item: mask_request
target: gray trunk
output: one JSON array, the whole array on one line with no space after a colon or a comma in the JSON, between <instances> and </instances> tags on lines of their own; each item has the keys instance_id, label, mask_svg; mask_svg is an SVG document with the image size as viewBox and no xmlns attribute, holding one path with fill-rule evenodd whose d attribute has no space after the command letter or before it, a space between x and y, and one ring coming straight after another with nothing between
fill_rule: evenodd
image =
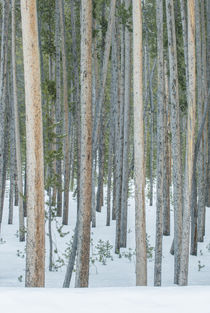
<instances>
[{"instance_id":1,"label":"gray trunk","mask_svg":"<svg viewBox=\"0 0 210 313\"><path fill-rule=\"evenodd\" d=\"M157 114L157 188L156 211L156 232L155 255L154 282L155 287L161 285L162 259L162 248L163 226L163 163L164 141L164 95L165 91L164 84L164 71L163 48L163 1L156 1L156 2L156 12L157 34L157 58L158 72L158 76L157 107L158 105Z\"/></svg>"},{"instance_id":2,"label":"gray trunk","mask_svg":"<svg viewBox=\"0 0 210 313\"><path fill-rule=\"evenodd\" d=\"M173 188L174 210L174 262L174 283L178 283L179 279L180 265L181 243L182 235L182 181L181 158L180 129L179 102L178 82L177 61L176 38L175 26L174 9L172 0L167 0L166 3L167 18L168 40L169 57L170 75L170 85L169 89L170 93L171 109L171 123L172 141L173 177Z\"/></svg>"}]
</instances>

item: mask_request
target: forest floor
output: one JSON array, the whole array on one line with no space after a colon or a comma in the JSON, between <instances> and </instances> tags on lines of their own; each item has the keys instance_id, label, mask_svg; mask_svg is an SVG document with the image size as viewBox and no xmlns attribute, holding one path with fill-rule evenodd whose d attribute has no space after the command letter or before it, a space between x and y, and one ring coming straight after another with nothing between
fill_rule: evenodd
<instances>
[{"instance_id":1,"label":"forest floor","mask_svg":"<svg viewBox=\"0 0 210 313\"><path fill-rule=\"evenodd\" d=\"M92 229L90 275L90 287L104 288L105 287L135 287L135 217L134 194L131 190L128 209L128 227L127 248L121 250L120 255L114 254L115 232L115 221L111 221L111 226L106 227L106 206L103 207L101 213L97 213L97 227ZM0 244L0 299L5 296L5 301L7 301L6 295L20 300L18 296L24 290L20 289L13 289L13 287L24 287L25 249L25 243L18 242L18 208L14 206L14 221L13 225L7 225L8 213L8 202L9 190L7 181L6 197ZM171 236L164 237L163 244L162 286L172 288L159 288L158 292L156 288L142 288L139 294L138 288L114 289L101 289L83 292L86 298L91 297L95 307L104 291L109 297L115 297L117 307L118 297L125 304L124 309L126 308L126 302L132 300L140 305L141 301L145 301L155 294L158 297L150 305L155 307L160 295L160 304L162 294L168 294L168 298L173 297L174 291L180 299L185 296L186 303L189 303L187 299L190 292L195 293L197 298L202 297L206 293L210 294L210 287L203 288L194 287L184 288L184 293L182 293L183 288L178 287L174 289L173 278L173 256L169 253L173 238L173 208L171 208ZM48 269L49 239L46 234L46 288L58 288L62 287L66 269L67 257L69 250L69 243L72 237L76 221L76 200L70 195L69 225L62 227L60 217L53 221L54 263L54 271L50 273ZM204 242L198 244L198 256L190 256L189 277L189 286L210 286L210 208L206 208L206 233ZM146 211L147 232L148 246L148 286L153 287L154 267L155 223L156 210L154 201L154 206L150 206L147 200ZM81 292L72 288L71 295L75 303ZM66 291L61 292L56 289L56 297L60 297L63 304L62 298ZM39 292L35 291L29 296L35 299ZM71 287L74 287L75 272L72 278ZM46 220L46 233L48 232L48 220ZM3 310L4 313L9 312L13 313L18 311L13 311ZM154 312L151 310L146 310L142 312ZM24 300L28 295L23 293ZM178 311L178 306L176 310L169 310L172 312ZM45 291L46 297L50 291ZM168 305L162 302L166 309ZM58 312L67 312L67 310L57 311ZM134 297L138 293L138 300ZM170 312L162 310L156 312ZM68 297L69 307L71 302ZM3 290L2 287L10 287ZM127 310L121 310L122 313ZM203 309L200 305L199 309Z\"/></svg>"}]
</instances>

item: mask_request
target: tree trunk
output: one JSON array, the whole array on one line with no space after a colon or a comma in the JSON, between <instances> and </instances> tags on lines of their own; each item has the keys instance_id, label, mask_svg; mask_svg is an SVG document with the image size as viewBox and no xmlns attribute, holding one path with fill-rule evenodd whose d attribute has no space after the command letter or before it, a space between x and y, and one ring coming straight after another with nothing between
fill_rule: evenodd
<instances>
[{"instance_id":1,"label":"tree trunk","mask_svg":"<svg viewBox=\"0 0 210 313\"><path fill-rule=\"evenodd\" d=\"M207 87L209 91L210 89L210 0L207 0L207 14L206 12L207 20ZM208 113L208 159L207 178L207 206L210 207L210 100L209 98Z\"/></svg>"},{"instance_id":2,"label":"tree trunk","mask_svg":"<svg viewBox=\"0 0 210 313\"><path fill-rule=\"evenodd\" d=\"M149 86L150 108L150 112L151 116L150 121L150 158L150 206L154 205L153 204L153 151L154 149L153 144L153 140L154 134L153 136L154 124L154 109L153 90L153 80L154 72L156 65L156 61L155 59L152 70L150 77Z\"/></svg>"},{"instance_id":3,"label":"tree trunk","mask_svg":"<svg viewBox=\"0 0 210 313\"><path fill-rule=\"evenodd\" d=\"M173 172L173 183L174 215L174 254L175 258L174 263L174 283L178 283L179 279L180 265L181 243L182 233L182 180L181 157L180 130L179 103L178 81L177 60L176 38L175 27L174 9L172 0L167 0L166 3L167 18L168 40L169 57L170 73L170 86L171 112L171 121L172 143Z\"/></svg>"},{"instance_id":4,"label":"tree trunk","mask_svg":"<svg viewBox=\"0 0 210 313\"><path fill-rule=\"evenodd\" d=\"M188 281L189 254L189 246L190 224L190 199L192 191L192 170L193 164L194 146L195 124L196 98L196 76L195 53L195 0L188 0L188 55L189 77L188 105L187 137L186 152L186 166L185 175L185 192L183 214L183 220L182 243L181 255L180 272L180 276L179 285L187 285Z\"/></svg>"},{"instance_id":5,"label":"tree trunk","mask_svg":"<svg viewBox=\"0 0 210 313\"><path fill-rule=\"evenodd\" d=\"M204 186L204 151L203 140L201 140L200 148L198 156L197 166L198 174L198 179L197 189L198 202L196 196L195 208L192 207L192 212L191 221L191 253L195 255L195 242L194 244L195 223L197 226L197 217L198 219L198 238L196 238L199 242L203 242L203 231L202 227L203 217L203 211L205 208L205 198L203 198ZM203 112L203 102L202 95L203 97L202 66L202 62L201 31L201 20L200 5L200 1L195 1L195 15L196 27L195 31L196 39L196 65L197 81L196 79L197 85L197 103L198 121L198 125L200 125L202 120ZM197 246L197 241L196 244Z\"/></svg>"},{"instance_id":6,"label":"tree trunk","mask_svg":"<svg viewBox=\"0 0 210 313\"><path fill-rule=\"evenodd\" d=\"M55 36L56 58L56 110L56 121L57 125L56 128L56 133L57 137L62 135L62 127L61 122L62 124L61 111L61 78L60 49L60 19L59 4L59 0L56 0L55 23ZM58 176L57 200L57 214L60 218L62 215L62 164L61 159L57 159L56 164L56 172ZM60 138L57 138L57 141L56 146L57 152L61 152L62 150L62 143Z\"/></svg>"},{"instance_id":7,"label":"tree trunk","mask_svg":"<svg viewBox=\"0 0 210 313\"><path fill-rule=\"evenodd\" d=\"M123 135L124 133L123 152L123 164L122 181L122 185L121 216L121 230L120 247L126 247L127 239L127 211L128 191L129 169L128 163L129 159L129 145L130 123L130 86L131 82L130 78L131 64L131 37L130 32L126 26L125 29L125 69L124 88L125 92L124 97L124 128ZM131 4L131 0L125 0L125 7L127 11Z\"/></svg>"},{"instance_id":8,"label":"tree trunk","mask_svg":"<svg viewBox=\"0 0 210 313\"><path fill-rule=\"evenodd\" d=\"M135 223L136 241L136 285L147 285L147 263L146 240L145 210L145 179L144 156L144 141L143 118L143 92L142 69L142 21L141 2L133 0L133 77L134 109L134 168L135 190L135 201L136 219Z\"/></svg>"},{"instance_id":9,"label":"tree trunk","mask_svg":"<svg viewBox=\"0 0 210 313\"><path fill-rule=\"evenodd\" d=\"M91 205L91 177L92 155L91 156L92 148L92 138L91 134L92 128L92 58L92 0L82 0L81 3L81 150L83 153L81 154L80 175L80 196L78 222L78 248L77 265L75 287L87 287L89 279L89 264L90 242Z\"/></svg>"},{"instance_id":10,"label":"tree trunk","mask_svg":"<svg viewBox=\"0 0 210 313\"><path fill-rule=\"evenodd\" d=\"M169 149L169 134L168 130L169 130L168 124L169 104L168 83L167 67L167 63L165 60L164 64L165 86L165 91L164 112L164 158L165 162L163 172L164 178L163 176L164 181L163 188L163 235L165 236L169 236L170 234L170 170Z\"/></svg>"},{"instance_id":11,"label":"tree trunk","mask_svg":"<svg viewBox=\"0 0 210 313\"><path fill-rule=\"evenodd\" d=\"M65 132L64 147L64 195L63 218L63 224L66 225L68 224L69 206L69 195L70 173L70 167L69 160L70 162L69 145L69 115L68 92L68 84L67 65L66 44L65 25L64 4L63 0L59 0L60 22L61 37L62 45L62 55L63 77L63 93L64 115L64 128Z\"/></svg>"},{"instance_id":12,"label":"tree trunk","mask_svg":"<svg viewBox=\"0 0 210 313\"><path fill-rule=\"evenodd\" d=\"M15 130L16 155L17 165L17 173L18 191L18 195L19 217L19 237L20 241L24 241L25 239L24 219L23 200L23 191L22 172L21 151L20 136L19 115L18 107L17 94L16 70L16 47L15 43L16 33L15 9L15 0L12 0L12 66L13 88L13 96L14 108Z\"/></svg>"},{"instance_id":13,"label":"tree trunk","mask_svg":"<svg viewBox=\"0 0 210 313\"><path fill-rule=\"evenodd\" d=\"M5 125L5 114L6 100L7 78L7 74L8 66L7 68L8 50L8 36L9 14L9 4L10 2L11 1L7 0L3 2L2 9L2 17L3 15L2 24L1 45L1 49L0 84L0 232L1 230L2 216L3 212L3 208L2 203L3 205L4 199L2 198L4 195L4 191L3 193L4 187L4 181L3 177L4 167L4 153L5 153L4 149L5 135L4 137Z\"/></svg>"},{"instance_id":14,"label":"tree trunk","mask_svg":"<svg viewBox=\"0 0 210 313\"><path fill-rule=\"evenodd\" d=\"M40 70L39 51L38 36L37 13L36 0L31 0L30 3L26 0L21 0L21 9L22 25L23 43L24 65L25 91L26 113L26 136L27 158L27 233L26 256L26 279L25 281L26 287L43 287L45 279L45 223L44 200L44 172L43 149L42 115L41 100L41 91Z\"/></svg>"},{"instance_id":15,"label":"tree trunk","mask_svg":"<svg viewBox=\"0 0 210 313\"><path fill-rule=\"evenodd\" d=\"M154 281L155 286L161 286L162 259L162 248L163 226L163 163L164 141L164 95L165 91L164 84L164 71L163 48L163 0L156 2L156 12L157 34L157 44L158 54L157 58L158 66L158 84L157 101L158 105L157 114L157 189L156 212L156 232L155 255Z\"/></svg>"}]
</instances>

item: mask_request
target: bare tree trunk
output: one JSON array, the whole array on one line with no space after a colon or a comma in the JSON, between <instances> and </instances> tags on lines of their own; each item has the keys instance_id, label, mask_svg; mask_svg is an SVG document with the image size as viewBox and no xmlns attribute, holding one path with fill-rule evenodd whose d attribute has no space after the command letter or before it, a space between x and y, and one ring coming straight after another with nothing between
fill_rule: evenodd
<instances>
[{"instance_id":1,"label":"bare tree trunk","mask_svg":"<svg viewBox=\"0 0 210 313\"><path fill-rule=\"evenodd\" d=\"M136 219L135 223L136 241L136 285L147 285L147 264L146 241L145 209L145 179L144 156L144 141L143 118L143 96L142 61L142 19L141 2L133 0L133 77L134 109L134 168L135 190L135 201Z\"/></svg>"},{"instance_id":2,"label":"bare tree trunk","mask_svg":"<svg viewBox=\"0 0 210 313\"><path fill-rule=\"evenodd\" d=\"M93 160L97 158L96 158L97 143L99 135L99 128L101 119L103 102L104 102L105 88L107 76L109 59L111 44L112 35L113 31L115 18L116 0L113 0L111 3L109 20L108 22L108 26L106 34L104 51L102 67L101 72L101 79L98 96L96 100L97 104L95 107L95 111L93 125L93 136L92 152ZM95 201L92 201L92 214L93 226L95 226L95 207L93 207ZM92 182L94 179L94 173L92 173ZM94 171L94 167L92 163L92 171Z\"/></svg>"},{"instance_id":3,"label":"bare tree trunk","mask_svg":"<svg viewBox=\"0 0 210 313\"><path fill-rule=\"evenodd\" d=\"M117 26L116 21L115 19L113 27L112 40L112 51L111 60L112 64L111 73L111 102L113 105L113 191L112 214L112 220L116 220L116 179L117 175L116 166L116 153L117 121L117 117L118 97L119 97L118 92L118 60L117 39Z\"/></svg>"},{"instance_id":4,"label":"bare tree trunk","mask_svg":"<svg viewBox=\"0 0 210 313\"><path fill-rule=\"evenodd\" d=\"M92 0L82 0L81 3L81 151L84 151L81 155L80 174L80 200L78 220L78 248L77 265L75 287L87 287L89 279L89 264L90 242L91 205L91 185L92 147L92 112L92 39Z\"/></svg>"},{"instance_id":5,"label":"bare tree trunk","mask_svg":"<svg viewBox=\"0 0 210 313\"><path fill-rule=\"evenodd\" d=\"M186 92L188 92L188 79L189 81L188 72L188 43L187 26L186 8L186 1L184 0L180 0L181 17L182 21L182 32L183 36L184 52L185 66L186 84Z\"/></svg>"},{"instance_id":6,"label":"bare tree trunk","mask_svg":"<svg viewBox=\"0 0 210 313\"><path fill-rule=\"evenodd\" d=\"M163 188L163 235L165 236L169 236L170 234L170 170L169 149L169 139L168 124L169 104L168 83L167 67L167 63L165 60L164 64L165 86L165 91L164 112L164 161L165 159L163 172L164 178L163 176L164 181Z\"/></svg>"},{"instance_id":7,"label":"bare tree trunk","mask_svg":"<svg viewBox=\"0 0 210 313\"><path fill-rule=\"evenodd\" d=\"M185 192L183 214L183 220L182 243L181 255L180 272L180 276L179 285L187 285L188 281L189 254L189 246L190 224L190 199L192 191L192 172L193 162L194 148L195 126L196 97L196 76L195 53L195 0L188 0L188 55L189 77L188 105L187 139L186 152L185 188Z\"/></svg>"},{"instance_id":8,"label":"bare tree trunk","mask_svg":"<svg viewBox=\"0 0 210 313\"><path fill-rule=\"evenodd\" d=\"M179 279L180 265L181 245L182 233L182 180L181 157L180 130L179 103L178 77L177 64L176 39L175 26L174 9L172 0L167 0L166 3L167 18L168 38L169 59L170 71L170 88L171 110L171 121L172 143L173 172L173 182L174 214L174 254L175 258L174 263L174 283L178 283Z\"/></svg>"},{"instance_id":9,"label":"bare tree trunk","mask_svg":"<svg viewBox=\"0 0 210 313\"><path fill-rule=\"evenodd\" d=\"M201 234L202 231L203 238L205 235L205 228L206 202L207 194L206 196L207 186L207 174L208 162L207 155L208 151L207 144L208 139L207 134L207 123L205 123L203 134L202 144L203 162L203 180L202 184L203 188L201 195L201 197L199 203L201 207L201 219L199 225L198 233ZM202 44L202 88L203 92L202 96L203 106L203 112L204 110L204 104L207 98L208 89L207 82L207 63L206 42L206 33L205 16L204 1L201 1L201 22Z\"/></svg>"},{"instance_id":10,"label":"bare tree trunk","mask_svg":"<svg viewBox=\"0 0 210 313\"><path fill-rule=\"evenodd\" d=\"M207 20L207 87L209 91L210 89L210 0L208 0L206 1L207 9L207 14L206 12ZM208 113L208 159L207 178L207 206L210 207L210 100L209 98Z\"/></svg>"},{"instance_id":11,"label":"bare tree trunk","mask_svg":"<svg viewBox=\"0 0 210 313\"><path fill-rule=\"evenodd\" d=\"M115 140L116 138L116 174L117 172L116 179L116 228L115 249L115 253L119 253L120 247L121 225L121 215L122 193L122 184L123 150L123 140L124 118L123 120L124 114L124 67L125 61L124 56L125 58L124 51L124 25L121 24L119 37L118 38L118 95L117 122L116 135ZM124 3L121 1L122 5Z\"/></svg>"},{"instance_id":12,"label":"bare tree trunk","mask_svg":"<svg viewBox=\"0 0 210 313\"><path fill-rule=\"evenodd\" d=\"M197 245L197 240L202 243L203 239L203 231L202 227L203 217L203 209L205 209L205 205L203 197L204 187L204 150L203 141L202 139L198 156L197 168L198 172L198 180L196 196L198 196L198 202L196 197L195 207L192 207L191 218L191 253L195 255L195 249ZM197 81L196 79L197 87L197 103L198 121L198 125L200 125L202 120L203 112L203 101L202 96L203 98L202 65L202 58L201 35L201 20L200 5L200 1L195 1L195 15L196 27L195 31L196 39L196 65ZM195 230L197 230L198 239L197 237L195 243L194 241L195 235ZM197 227L197 218L198 220L198 229L195 229L195 224Z\"/></svg>"},{"instance_id":13,"label":"bare tree trunk","mask_svg":"<svg viewBox=\"0 0 210 313\"><path fill-rule=\"evenodd\" d=\"M153 84L152 86L153 80L154 72L156 65L156 61L155 59L152 70L150 77L149 86L150 108L150 116L151 114L150 121L150 206L154 205L153 204L153 151L154 149L153 144L153 140L154 134L153 136L154 124L154 109L153 90Z\"/></svg>"},{"instance_id":14,"label":"bare tree trunk","mask_svg":"<svg viewBox=\"0 0 210 313\"><path fill-rule=\"evenodd\" d=\"M14 177L16 164L15 159L16 161L15 154L15 135L14 106L13 100L11 96L12 90L11 90L9 82L8 83L8 93L9 99L8 103L10 108L10 113L9 117L10 123L9 128L10 148L10 183L9 202L9 209L8 224L12 224L13 222L13 216L14 200L15 182Z\"/></svg>"},{"instance_id":15,"label":"bare tree trunk","mask_svg":"<svg viewBox=\"0 0 210 313\"><path fill-rule=\"evenodd\" d=\"M41 89L40 70L39 51L38 36L37 13L36 0L31 0L30 3L26 0L21 0L22 33L23 37L24 68L25 88L26 116L26 135L27 157L27 233L26 256L26 279L25 281L26 287L43 287L45 279L45 223L44 200L44 172L43 149L42 115L41 100Z\"/></svg>"},{"instance_id":16,"label":"bare tree trunk","mask_svg":"<svg viewBox=\"0 0 210 313\"><path fill-rule=\"evenodd\" d=\"M157 124L157 189L156 212L156 232L155 255L154 282L155 287L161 285L162 259L162 248L163 226L163 163L164 141L164 95L165 91L164 84L164 71L163 48L163 1L156 1L156 2L156 12L157 34L157 45L158 54L157 58L158 66L158 94Z\"/></svg>"},{"instance_id":17,"label":"bare tree trunk","mask_svg":"<svg viewBox=\"0 0 210 313\"><path fill-rule=\"evenodd\" d=\"M55 23L55 36L56 58L56 110L56 124L57 122L56 130L56 134L58 137L61 136L62 132L62 127L61 122L62 124L61 111L61 73L60 54L61 56L60 49L60 19L59 4L59 0L56 0ZM61 159L56 160L56 172L58 176L57 202L57 214L60 218L62 215L62 166ZM62 143L60 138L58 138L56 144L57 148L57 152L61 152L62 148Z\"/></svg>"},{"instance_id":18,"label":"bare tree trunk","mask_svg":"<svg viewBox=\"0 0 210 313\"><path fill-rule=\"evenodd\" d=\"M64 114L64 128L65 132L64 147L64 195L63 218L63 224L66 225L68 224L69 204L69 195L70 173L70 166L69 162L70 157L69 150L69 116L68 93L68 84L67 65L66 46L65 25L64 4L63 0L59 1L60 20L60 24L62 47L62 54L63 76L63 92Z\"/></svg>"},{"instance_id":19,"label":"bare tree trunk","mask_svg":"<svg viewBox=\"0 0 210 313\"><path fill-rule=\"evenodd\" d=\"M3 2L2 9L2 17L3 15L2 24L1 45L1 49L0 84L0 230L1 232L1 228L3 209L3 205L2 205L4 201L3 196L4 198L4 181L3 177L4 169L4 152L5 154L4 148L5 136L4 138L5 124L5 112L6 102L7 76L7 72L8 66L7 68L8 48L8 36L9 14L9 4L10 2L11 1L7 0Z\"/></svg>"},{"instance_id":20,"label":"bare tree trunk","mask_svg":"<svg viewBox=\"0 0 210 313\"><path fill-rule=\"evenodd\" d=\"M79 207L80 195L80 163L81 151L80 147L81 135L81 118L80 97L80 90L79 71L79 67L77 55L78 51L77 50L77 38L78 34L77 33L76 22L75 5L75 1L71 0L70 2L71 14L72 40L73 65L74 78L74 82L76 105L76 118L77 122L76 129L76 133L77 143L76 147L77 161L77 207Z\"/></svg>"},{"instance_id":21,"label":"bare tree trunk","mask_svg":"<svg viewBox=\"0 0 210 313\"><path fill-rule=\"evenodd\" d=\"M121 230L120 247L126 247L127 239L127 211L128 191L129 169L128 163L129 159L129 145L130 123L130 91L131 79L130 75L131 67L131 37L130 32L126 26L125 29L125 69L124 88L125 92L124 99L124 130L123 135L124 133L123 152L123 161L122 184L122 189L121 212ZM131 4L131 0L125 0L125 7L127 11Z\"/></svg>"},{"instance_id":22,"label":"bare tree trunk","mask_svg":"<svg viewBox=\"0 0 210 313\"><path fill-rule=\"evenodd\" d=\"M24 219L23 200L23 191L22 172L21 151L20 137L19 116L18 108L17 93L16 71L16 51L15 44L16 32L15 11L15 0L12 0L12 63L13 85L13 94L14 108L15 130L16 155L17 165L17 173L18 191L18 195L19 217L19 237L20 241L24 241L25 239Z\"/></svg>"}]
</instances>

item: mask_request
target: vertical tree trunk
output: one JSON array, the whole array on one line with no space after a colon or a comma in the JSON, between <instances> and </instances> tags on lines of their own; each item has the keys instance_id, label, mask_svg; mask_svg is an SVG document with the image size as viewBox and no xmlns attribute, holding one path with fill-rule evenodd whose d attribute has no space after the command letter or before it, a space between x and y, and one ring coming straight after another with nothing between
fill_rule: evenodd
<instances>
[{"instance_id":1,"label":"vertical tree trunk","mask_svg":"<svg viewBox=\"0 0 210 313\"><path fill-rule=\"evenodd\" d=\"M56 134L57 136L61 136L62 132L62 127L61 122L62 124L61 111L61 78L60 49L60 19L59 4L59 0L56 0L55 23L55 36L56 58L56 110L56 124L57 122L56 130ZM58 186L59 184L57 191L57 215L61 217L62 215L62 164L60 159L59 158L56 162L56 170L58 177ZM57 151L61 152L62 148L62 143L60 138L58 138L57 141Z\"/></svg>"},{"instance_id":2,"label":"vertical tree trunk","mask_svg":"<svg viewBox=\"0 0 210 313\"><path fill-rule=\"evenodd\" d=\"M168 124L169 104L168 83L167 67L167 63L165 60L164 64L165 86L165 90L164 111L164 161L164 167L163 172L164 178L163 176L164 181L163 188L163 235L165 236L169 236L170 234L170 170L169 149L169 141Z\"/></svg>"},{"instance_id":3,"label":"vertical tree trunk","mask_svg":"<svg viewBox=\"0 0 210 313\"><path fill-rule=\"evenodd\" d=\"M111 61L112 65L111 70L111 102L113 106L113 194L112 204L113 202L112 209L112 220L116 220L116 175L117 177L116 168L116 147L117 125L117 117L118 95L118 60L117 39L117 24L115 19L113 27L112 40L112 48Z\"/></svg>"},{"instance_id":4,"label":"vertical tree trunk","mask_svg":"<svg viewBox=\"0 0 210 313\"><path fill-rule=\"evenodd\" d=\"M154 142L153 140L154 134L153 136L154 124L154 109L153 90L153 80L154 72L156 65L156 61L155 59L152 70L150 77L149 86L150 108L150 116L151 114L150 123L150 206L154 205L153 204L153 149L154 151L153 142Z\"/></svg>"},{"instance_id":5,"label":"vertical tree trunk","mask_svg":"<svg viewBox=\"0 0 210 313\"><path fill-rule=\"evenodd\" d=\"M18 195L19 217L19 237L20 241L24 241L25 239L24 219L23 200L23 191L22 172L21 151L20 137L19 116L18 106L17 95L16 69L16 47L15 43L16 33L15 9L15 0L12 0L12 66L13 88L13 96L14 108L15 130L16 155L17 165L17 175L18 191Z\"/></svg>"},{"instance_id":6,"label":"vertical tree trunk","mask_svg":"<svg viewBox=\"0 0 210 313\"><path fill-rule=\"evenodd\" d=\"M128 163L129 153L129 144L130 122L130 87L131 79L130 81L131 61L131 37L130 32L126 26L125 28L125 67L124 90L125 93L124 98L124 128L123 157L123 161L122 184L122 189L121 212L121 236L120 243L121 247L126 247L127 237L127 209L128 191L129 169ZM127 11L131 4L131 0L125 0L125 7Z\"/></svg>"},{"instance_id":7,"label":"vertical tree trunk","mask_svg":"<svg viewBox=\"0 0 210 313\"><path fill-rule=\"evenodd\" d=\"M156 12L157 34L157 46L158 54L157 58L158 64L158 99L157 101L158 105L157 116L157 189L156 212L156 232L155 255L154 281L155 286L161 286L162 259L162 248L163 226L163 162L164 140L164 88L164 71L163 48L163 1L156 0Z\"/></svg>"},{"instance_id":8,"label":"vertical tree trunk","mask_svg":"<svg viewBox=\"0 0 210 313\"><path fill-rule=\"evenodd\" d=\"M185 188L185 192L183 214L183 220L182 243L181 257L180 270L180 276L179 285L187 285L188 281L189 252L189 245L190 223L190 199L192 191L192 170L193 162L194 146L195 124L196 97L196 76L195 53L195 0L188 0L188 55L189 77L188 105L187 139L186 152Z\"/></svg>"},{"instance_id":9,"label":"vertical tree trunk","mask_svg":"<svg viewBox=\"0 0 210 313\"><path fill-rule=\"evenodd\" d=\"M71 13L72 41L73 64L74 80L75 95L76 109L76 122L77 120L76 130L77 146L76 144L77 164L77 207L79 206L80 196L80 165L81 149L80 145L81 137L81 121L80 94L80 90L79 71L79 67L77 55L78 54L77 47L77 31L76 22L75 5L75 1L71 0L70 3Z\"/></svg>"},{"instance_id":10,"label":"vertical tree trunk","mask_svg":"<svg viewBox=\"0 0 210 313\"><path fill-rule=\"evenodd\" d=\"M210 0L207 0L207 10L206 14L207 18L207 87L209 91L210 89ZM208 98L209 103L208 108L208 159L207 178L207 206L210 207L210 99Z\"/></svg>"},{"instance_id":11,"label":"vertical tree trunk","mask_svg":"<svg viewBox=\"0 0 210 313\"><path fill-rule=\"evenodd\" d=\"M186 83L186 92L188 92L188 82L189 78L188 75L188 43L187 26L186 8L186 1L184 0L180 0L181 17L182 21L182 33L183 37L184 51L185 67Z\"/></svg>"},{"instance_id":12,"label":"vertical tree trunk","mask_svg":"<svg viewBox=\"0 0 210 313\"><path fill-rule=\"evenodd\" d=\"M16 161L15 154L15 126L13 100L11 96L11 90L9 82L8 83L8 89L9 101L10 113L9 117L10 123L9 127L10 131L9 130L10 146L10 184L9 203L9 211L8 224L12 224L13 222L13 215L14 199L15 183L14 176L16 164L15 159Z\"/></svg>"},{"instance_id":13,"label":"vertical tree trunk","mask_svg":"<svg viewBox=\"0 0 210 313\"><path fill-rule=\"evenodd\" d=\"M64 114L64 128L65 132L64 147L64 195L63 218L63 224L66 225L68 224L69 204L69 195L70 173L70 166L69 162L70 157L69 150L69 116L68 93L68 84L67 65L66 46L65 25L64 4L63 0L59 0L60 22L61 37L62 45L62 54L63 76L63 92Z\"/></svg>"},{"instance_id":14,"label":"vertical tree trunk","mask_svg":"<svg viewBox=\"0 0 210 313\"><path fill-rule=\"evenodd\" d=\"M31 0L30 3L26 0L21 0L22 33L23 37L24 68L25 88L26 116L26 136L27 158L27 233L26 256L26 279L25 281L26 287L43 287L45 279L45 223L44 200L44 180L43 143L42 120L41 97L40 65L39 56L38 32L37 17L37 9L35 0Z\"/></svg>"},{"instance_id":15,"label":"vertical tree trunk","mask_svg":"<svg viewBox=\"0 0 210 313\"><path fill-rule=\"evenodd\" d=\"M135 190L135 201L136 219L135 223L136 241L136 285L147 285L147 264L146 241L145 209L145 180L144 157L144 141L143 118L143 92L142 69L142 21L141 2L133 0L133 75L134 111L134 168Z\"/></svg>"},{"instance_id":16,"label":"vertical tree trunk","mask_svg":"<svg viewBox=\"0 0 210 313\"><path fill-rule=\"evenodd\" d=\"M177 60L176 39L175 26L174 9L172 0L167 0L166 3L167 20L168 38L169 59L170 73L170 88L171 110L171 121L172 143L173 172L173 178L174 218L174 254L175 258L174 263L174 283L178 283L179 278L180 266L181 243L182 233L182 181L181 158L180 129L179 102L178 81Z\"/></svg>"},{"instance_id":17,"label":"vertical tree trunk","mask_svg":"<svg viewBox=\"0 0 210 313\"><path fill-rule=\"evenodd\" d=\"M203 93L202 70L202 63L201 30L201 20L200 5L200 1L195 1L195 16L196 26L195 30L196 40L196 65L197 81L196 79L197 87L197 103L198 121L198 125L200 125L202 120L203 112ZM203 211L205 208L205 198L203 198L204 186L204 157L204 151L203 140L201 140L200 148L198 156L197 168L198 172L198 185L197 183L198 188L197 193L198 197L198 201L196 200L195 207L191 209L196 211L198 219L198 239L199 243L203 241L203 231L202 227L203 219ZM194 240L194 223L191 223L191 253L195 252L193 248L195 247ZM195 222L195 214L192 214L191 221ZM197 225L197 219L196 222Z\"/></svg>"},{"instance_id":18,"label":"vertical tree trunk","mask_svg":"<svg viewBox=\"0 0 210 313\"><path fill-rule=\"evenodd\" d=\"M119 26L120 31L118 39L118 96L117 122L116 135L116 163L117 161L116 171L117 175L116 176L116 224L115 252L115 253L119 253L120 247L121 225L121 221L122 189L122 181L123 159L123 144L124 114L124 73L125 69L124 67L125 63L124 46L124 27L122 23L120 27ZM123 0L121 0L122 6L123 4Z\"/></svg>"},{"instance_id":19,"label":"vertical tree trunk","mask_svg":"<svg viewBox=\"0 0 210 313\"><path fill-rule=\"evenodd\" d=\"M87 287L89 279L89 267L90 233L91 211L91 177L92 155L91 156L92 148L92 138L91 134L92 128L92 58L92 0L82 0L81 3L81 151L84 151L81 155L80 176L80 200L78 220L78 249L76 277L75 287Z\"/></svg>"},{"instance_id":20,"label":"vertical tree trunk","mask_svg":"<svg viewBox=\"0 0 210 313\"><path fill-rule=\"evenodd\" d=\"M203 238L205 235L205 226L206 207L206 202L207 194L206 196L207 186L207 178L208 160L207 156L208 152L208 135L207 124L205 121L205 124L203 134L203 190L201 198L202 208L202 220L201 225ZM208 95L207 76L207 55L206 46L207 48L206 41L206 31L205 14L204 1L201 1L201 20L202 42L202 87L203 93L202 97L203 103L203 113L204 111L204 104L206 100Z\"/></svg>"},{"instance_id":21,"label":"vertical tree trunk","mask_svg":"<svg viewBox=\"0 0 210 313\"><path fill-rule=\"evenodd\" d=\"M4 145L5 137L4 139L5 123L5 110L7 82L7 69L8 47L8 36L9 14L9 5L10 1L9 0L5 0L3 3L2 8L2 17L3 15L2 23L1 46L1 50L0 83L0 232L1 230L2 216L3 212L3 208L2 203L3 205L4 199L2 198L4 195L4 191L3 193L4 187L3 179L4 165Z\"/></svg>"}]
</instances>

